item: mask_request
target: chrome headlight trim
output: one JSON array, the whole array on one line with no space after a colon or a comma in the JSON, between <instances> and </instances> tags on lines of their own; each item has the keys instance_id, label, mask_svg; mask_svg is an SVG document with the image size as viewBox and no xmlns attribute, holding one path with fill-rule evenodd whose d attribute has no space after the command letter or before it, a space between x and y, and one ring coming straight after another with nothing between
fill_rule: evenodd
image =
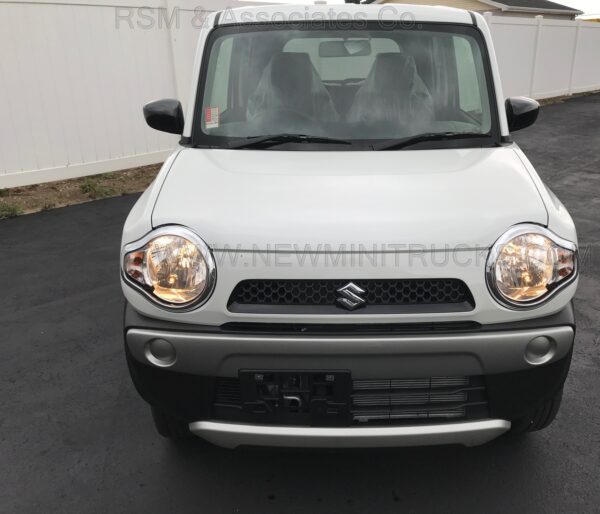
<instances>
[{"instance_id":1,"label":"chrome headlight trim","mask_svg":"<svg viewBox=\"0 0 600 514\"><path fill-rule=\"evenodd\" d=\"M216 284L217 272L214 258L210 249L206 243L193 231L181 225L166 225L157 228L151 231L141 238L123 246L120 259L121 275L125 283L150 300L152 304L169 311L185 312L193 310L201 306L207 302L212 295ZM125 259L128 253L142 250L149 242L161 236L170 236L181 236L194 244L200 252L205 262L207 270L206 277L206 288L197 298L189 302L180 304L174 304L163 300L155 295L141 284L132 279L125 271Z\"/></svg>"},{"instance_id":2,"label":"chrome headlight trim","mask_svg":"<svg viewBox=\"0 0 600 514\"><path fill-rule=\"evenodd\" d=\"M503 306L513 310L526 310L535 308L545 303L570 284L577 278L579 265L578 260L578 248L576 244L557 235L546 227L532 223L523 223L511 227L501 236L494 243L490 249L486 263L485 271L487 288L494 299ZM546 237L558 246L571 251L574 253L574 269L570 276L556 284L556 286L540 297L533 300L518 302L506 297L498 290L495 273L495 265L503 247L510 241L517 237L526 234L537 234Z\"/></svg>"}]
</instances>

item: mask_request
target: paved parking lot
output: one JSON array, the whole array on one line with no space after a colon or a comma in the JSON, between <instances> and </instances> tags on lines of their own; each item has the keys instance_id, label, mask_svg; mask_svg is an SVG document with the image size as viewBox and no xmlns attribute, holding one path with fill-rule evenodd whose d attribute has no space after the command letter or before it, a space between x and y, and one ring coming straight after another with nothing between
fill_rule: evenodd
<instances>
[{"instance_id":1,"label":"paved parking lot","mask_svg":"<svg viewBox=\"0 0 600 514\"><path fill-rule=\"evenodd\" d=\"M245 449L230 451L204 446L195 441L176 446L156 436L147 406L137 396L127 373L122 350L121 318L123 302L118 281L118 257L121 226L136 197L119 197L0 222L0 475L0 512L199 512L203 513L250 512L304 513L335 512L598 512L600 508L600 180L600 94L544 107L537 125L515 136L534 164L576 219L582 250L582 275L576 302L579 325L572 368L558 420L548 430L513 441L502 439L480 448L451 447L366 451L306 451Z\"/></svg>"}]
</instances>

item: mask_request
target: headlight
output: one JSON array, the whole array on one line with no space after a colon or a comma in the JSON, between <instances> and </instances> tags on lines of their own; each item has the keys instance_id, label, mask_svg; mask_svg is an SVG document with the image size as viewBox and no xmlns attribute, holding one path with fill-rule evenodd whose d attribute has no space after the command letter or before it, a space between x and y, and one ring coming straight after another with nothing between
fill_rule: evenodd
<instances>
[{"instance_id":1,"label":"headlight","mask_svg":"<svg viewBox=\"0 0 600 514\"><path fill-rule=\"evenodd\" d=\"M207 245L193 231L177 226L162 227L152 232L141 240L125 246L122 262L124 278L130 285L143 292L158 304L175 309L192 308L209 298L214 287L216 272L213 258Z\"/></svg>"},{"instance_id":2,"label":"headlight","mask_svg":"<svg viewBox=\"0 0 600 514\"><path fill-rule=\"evenodd\" d=\"M563 239L541 226L530 224L512 226L494 245L490 252L486 266L488 287L497 300L508 307L531 307L543 302L575 279L577 272L577 248L575 244Z\"/></svg>"}]
</instances>

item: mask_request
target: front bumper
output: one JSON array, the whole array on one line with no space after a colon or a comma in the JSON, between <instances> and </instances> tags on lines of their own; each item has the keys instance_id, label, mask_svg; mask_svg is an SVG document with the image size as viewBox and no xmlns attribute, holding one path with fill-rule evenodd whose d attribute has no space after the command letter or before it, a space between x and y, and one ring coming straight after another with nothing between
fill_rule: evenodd
<instances>
[{"instance_id":1,"label":"front bumper","mask_svg":"<svg viewBox=\"0 0 600 514\"><path fill-rule=\"evenodd\" d=\"M573 310L570 304L564 311L550 318L527 322L489 326L462 332L395 333L386 335L303 335L231 333L214 327L206 330L143 318L128 307L125 319L126 352L133 381L142 397L151 404L189 423L192 432L214 443L230 447L245 444L284 446L336 446L340 447L391 446L456 443L467 445L480 444L499 435L510 428L510 423L524 416L553 396L562 387L569 368L574 336ZM213 405L217 377L236 377L241 369L306 370L348 369L354 379L409 378L462 375L483 377L487 392L489 416L482 420L410 426L339 427L333 428L302 426L266 426L217 417ZM156 366L148 356L148 343L156 338L170 341L176 352L176 359L168 367ZM529 343L542 336L551 342L549 354L537 362L526 356Z\"/></svg>"},{"instance_id":2,"label":"front bumper","mask_svg":"<svg viewBox=\"0 0 600 514\"><path fill-rule=\"evenodd\" d=\"M466 446L475 446L483 444L499 436L510 429L511 423L505 420L486 420L481 421L415 426L358 427L342 428L263 426L201 421L189 424L191 432L212 443L222 447L231 448L244 445L263 446L326 448L360 448L383 447L420 446L449 444L460 444Z\"/></svg>"}]
</instances>

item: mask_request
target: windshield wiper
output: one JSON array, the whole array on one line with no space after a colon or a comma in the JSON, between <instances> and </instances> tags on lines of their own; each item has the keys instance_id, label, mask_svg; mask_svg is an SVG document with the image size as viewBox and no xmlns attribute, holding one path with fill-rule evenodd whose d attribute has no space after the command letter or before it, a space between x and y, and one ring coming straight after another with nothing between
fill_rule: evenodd
<instances>
[{"instance_id":1,"label":"windshield wiper","mask_svg":"<svg viewBox=\"0 0 600 514\"><path fill-rule=\"evenodd\" d=\"M253 137L248 137L232 141L228 144L228 148L233 149L260 147L267 147L291 142L294 143L308 143L331 144L352 144L348 140L301 134L289 134L285 133L281 134L269 135Z\"/></svg>"},{"instance_id":2,"label":"windshield wiper","mask_svg":"<svg viewBox=\"0 0 600 514\"><path fill-rule=\"evenodd\" d=\"M373 145L373 150L395 150L404 148L418 143L432 141L439 141L474 138L486 138L490 137L489 134L462 132L444 132L442 133L426 133L401 139L390 141L377 145Z\"/></svg>"}]
</instances>

